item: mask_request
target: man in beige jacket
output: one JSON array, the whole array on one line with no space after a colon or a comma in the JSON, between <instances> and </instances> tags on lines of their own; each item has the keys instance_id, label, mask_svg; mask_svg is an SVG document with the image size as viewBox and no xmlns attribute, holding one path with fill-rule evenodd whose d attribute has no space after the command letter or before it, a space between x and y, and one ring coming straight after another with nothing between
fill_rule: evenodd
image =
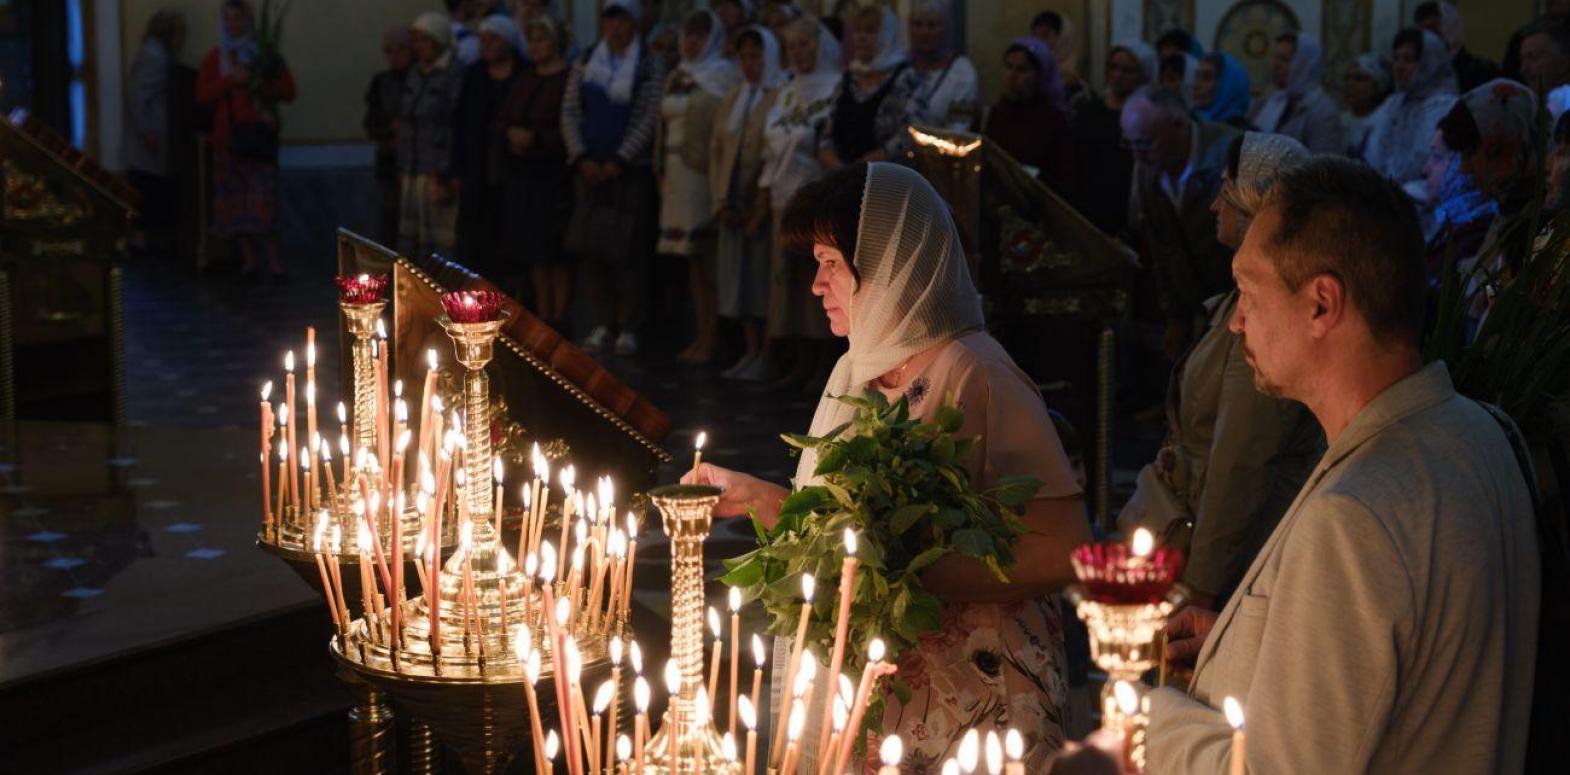
<instances>
[{"instance_id":1,"label":"man in beige jacket","mask_svg":"<svg viewBox=\"0 0 1570 775\"><path fill-rule=\"evenodd\" d=\"M1224 773L1230 764L1232 731L1220 710L1225 697L1235 697L1246 709L1246 770L1257 773L1511 773L1520 772L1525 754L1537 628L1539 572L1532 505L1525 477L1501 423L1481 405L1455 393L1444 363L1422 364L1417 345L1423 314L1421 238L1412 206L1395 186L1356 162L1322 157L1280 180L1232 264L1242 295L1230 327L1242 336L1261 389L1302 401L1324 427L1329 448L1219 616L1189 608L1169 625L1174 657L1197 656L1188 694L1161 688L1151 694L1148 773Z\"/></svg>"}]
</instances>

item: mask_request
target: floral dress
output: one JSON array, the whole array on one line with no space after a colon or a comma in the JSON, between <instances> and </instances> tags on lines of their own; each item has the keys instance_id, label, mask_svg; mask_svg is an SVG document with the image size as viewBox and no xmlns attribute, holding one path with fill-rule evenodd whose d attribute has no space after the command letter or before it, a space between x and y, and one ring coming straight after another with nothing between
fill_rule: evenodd
<instances>
[{"instance_id":1,"label":"floral dress","mask_svg":"<svg viewBox=\"0 0 1570 775\"><path fill-rule=\"evenodd\" d=\"M898 674L911 690L910 702L902 703L892 692L887 695L883 734L899 733L906 747L902 773L937 773L946 759L955 756L960 739L968 729L1005 731L1014 727L1025 737L1027 772L1044 771L1047 758L1062 747L1068 723L1068 685L1061 613L1056 594L1045 598L1009 603L944 603L940 627L900 657ZM977 332L956 338L902 390L884 391L890 398L907 397L913 415L929 417L951 393L966 415L959 437L980 436L971 468L972 480L983 490L1005 475L1030 475L1044 483L1037 498L1072 497L1081 492L1039 392L991 336Z\"/></svg>"}]
</instances>

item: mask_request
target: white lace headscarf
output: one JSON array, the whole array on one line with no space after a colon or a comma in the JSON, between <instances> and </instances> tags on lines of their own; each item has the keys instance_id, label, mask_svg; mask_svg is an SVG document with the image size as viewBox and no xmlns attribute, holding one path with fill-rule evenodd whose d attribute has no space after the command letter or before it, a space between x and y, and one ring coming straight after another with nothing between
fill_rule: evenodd
<instances>
[{"instance_id":1,"label":"white lace headscarf","mask_svg":"<svg viewBox=\"0 0 1570 775\"><path fill-rule=\"evenodd\" d=\"M868 383L936 344L984 327L980 303L948 205L924 178L912 170L894 163L873 163L868 166L853 262L861 278L848 306L850 347L833 369L810 426L810 434L820 436L852 419L854 408L834 398L843 395L858 395ZM813 484L817 455L811 450L803 450L794 481L797 487Z\"/></svg>"},{"instance_id":2,"label":"white lace headscarf","mask_svg":"<svg viewBox=\"0 0 1570 775\"><path fill-rule=\"evenodd\" d=\"M1237 178L1225 180L1221 188L1221 196L1240 212L1243 217L1240 227L1244 228L1262 208L1269 193L1277 179L1312 158L1312 153L1296 139L1286 135L1248 131L1243 136L1240 152Z\"/></svg>"}]
</instances>

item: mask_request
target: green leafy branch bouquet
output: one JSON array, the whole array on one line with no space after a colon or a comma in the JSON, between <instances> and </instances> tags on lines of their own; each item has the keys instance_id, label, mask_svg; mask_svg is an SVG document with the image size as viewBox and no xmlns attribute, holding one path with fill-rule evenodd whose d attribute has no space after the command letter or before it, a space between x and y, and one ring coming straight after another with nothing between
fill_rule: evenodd
<instances>
[{"instance_id":1,"label":"green leafy branch bouquet","mask_svg":"<svg viewBox=\"0 0 1570 775\"><path fill-rule=\"evenodd\" d=\"M889 663L940 626L940 600L922 582L922 572L951 553L983 562L999 580L1007 581L1006 571L1014 562L1012 543L1026 530L1017 513L1042 485L1031 477L1005 477L984 493L973 486L967 469L978 438L955 438L965 416L948 395L929 423L911 417L905 398L891 404L878 390L868 390L863 397L837 397L856 408L852 421L819 437L789 434L782 437L794 447L818 452L815 474L823 483L798 490L783 501L777 525L766 532L755 518L753 522L761 548L727 561L724 582L761 601L772 618L767 630L775 635L794 635L802 604L799 594L803 574L813 574L817 583L805 641L821 659L832 651L846 528L858 533L858 570L854 575L845 660L847 674L854 675L861 670L865 644L878 637L886 643ZM909 697L909 689L896 673L891 687L902 700ZM882 702L875 702L866 715L870 724L881 720Z\"/></svg>"}]
</instances>

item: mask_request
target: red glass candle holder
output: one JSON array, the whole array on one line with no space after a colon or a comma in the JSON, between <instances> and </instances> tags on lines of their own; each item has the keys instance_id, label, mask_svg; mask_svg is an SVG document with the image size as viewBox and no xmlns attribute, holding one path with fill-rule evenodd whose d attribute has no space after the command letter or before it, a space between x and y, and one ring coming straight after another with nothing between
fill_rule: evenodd
<instances>
[{"instance_id":1,"label":"red glass candle holder","mask_svg":"<svg viewBox=\"0 0 1570 775\"><path fill-rule=\"evenodd\" d=\"M360 275L343 275L336 278L340 302L351 304L371 304L385 301L385 295L389 280L387 275L358 274Z\"/></svg>"},{"instance_id":2,"label":"red glass candle holder","mask_svg":"<svg viewBox=\"0 0 1570 775\"><path fill-rule=\"evenodd\" d=\"M441 302L444 310L451 322L464 324L492 322L500 318L504 301L502 294L488 290L451 291L442 295Z\"/></svg>"},{"instance_id":3,"label":"red glass candle holder","mask_svg":"<svg viewBox=\"0 0 1570 775\"><path fill-rule=\"evenodd\" d=\"M1071 560L1080 584L1087 598L1100 603L1118 605L1157 603L1163 601L1182 573L1185 561L1182 551L1161 546L1145 556L1136 555L1127 544L1120 542L1099 542L1081 545L1074 550Z\"/></svg>"}]
</instances>

